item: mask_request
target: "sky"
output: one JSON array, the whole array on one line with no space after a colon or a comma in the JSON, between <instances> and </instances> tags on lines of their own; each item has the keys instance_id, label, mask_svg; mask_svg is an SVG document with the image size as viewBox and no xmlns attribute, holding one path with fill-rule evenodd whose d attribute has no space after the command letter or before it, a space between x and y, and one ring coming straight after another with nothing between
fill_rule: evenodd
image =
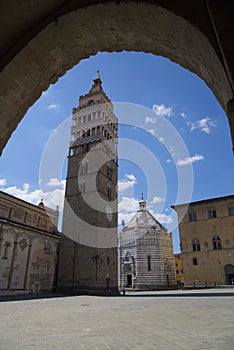
<instances>
[{"instance_id":1,"label":"sky","mask_svg":"<svg viewBox=\"0 0 234 350\"><path fill-rule=\"evenodd\" d=\"M66 173L69 132L72 108L78 105L78 97L88 92L98 69L100 73L104 90L114 103L115 111L119 121L119 223L123 220L127 223L137 210L142 191L147 203L147 207L158 220L173 233L174 252L179 252L179 237L175 212L171 209L171 205L233 194L233 186L234 164L230 132L227 117L211 91L199 77L178 65L162 57L143 53L124 52L120 53L100 53L82 61L47 89L29 110L8 142L0 159L0 190L37 205L43 196L44 204L54 208L59 205L61 222ZM56 171L49 173L50 177L42 179L48 165L55 160ZM55 141L51 149L51 140Z\"/></svg>"}]
</instances>

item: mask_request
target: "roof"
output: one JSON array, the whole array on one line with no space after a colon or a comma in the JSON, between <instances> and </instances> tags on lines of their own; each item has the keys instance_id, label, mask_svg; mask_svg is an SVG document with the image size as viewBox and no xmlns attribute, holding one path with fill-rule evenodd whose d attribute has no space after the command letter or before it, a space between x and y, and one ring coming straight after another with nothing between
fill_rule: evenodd
<instances>
[{"instance_id":1,"label":"roof","mask_svg":"<svg viewBox=\"0 0 234 350\"><path fill-rule=\"evenodd\" d=\"M124 228L124 231L128 230L137 229L150 229L155 227L156 228L164 228L148 210L138 210L138 211Z\"/></svg>"},{"instance_id":2,"label":"roof","mask_svg":"<svg viewBox=\"0 0 234 350\"><path fill-rule=\"evenodd\" d=\"M93 135L91 135L87 137L80 137L75 140L72 145L72 147L75 147L80 145L85 144L92 142L99 141L104 141L105 139L102 133L100 132L98 132Z\"/></svg>"},{"instance_id":3,"label":"roof","mask_svg":"<svg viewBox=\"0 0 234 350\"><path fill-rule=\"evenodd\" d=\"M234 199L234 195L232 195L234 194L225 196L221 197L218 197L207 199L197 201L193 202L180 204L176 205L172 205L171 208L177 208L179 207L191 205L204 204L217 201L225 200L230 199Z\"/></svg>"}]
</instances>

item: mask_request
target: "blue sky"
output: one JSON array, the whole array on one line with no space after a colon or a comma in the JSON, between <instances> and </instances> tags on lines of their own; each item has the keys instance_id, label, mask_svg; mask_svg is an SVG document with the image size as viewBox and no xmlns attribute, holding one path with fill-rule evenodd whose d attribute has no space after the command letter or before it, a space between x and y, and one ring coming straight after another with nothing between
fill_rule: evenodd
<instances>
[{"instance_id":1,"label":"blue sky","mask_svg":"<svg viewBox=\"0 0 234 350\"><path fill-rule=\"evenodd\" d=\"M187 177L193 172L191 201L233 194L233 158L230 133L227 118L213 94L201 79L192 73L162 57L147 54L122 52L113 54L102 53L85 60L71 70L55 84L50 87L28 111L9 141L3 152L0 162L0 189L31 202L37 204L42 195L39 182L40 178L40 167L43 151L54 130L59 130L60 126L71 114L72 108L78 105L78 97L89 90L98 68L100 72L104 90L115 104L117 112L121 113L119 131L120 150L124 149L124 139L131 143L132 150L128 156L128 160L120 159L119 174L119 200L120 218L127 222L137 209L139 199L142 191L152 213L166 226L170 226L172 210L170 206L176 203L178 195L178 186L183 187L183 191L187 193ZM66 172L66 157L60 174L52 175L47 184L47 193L43 195L45 204L54 207L58 204L62 206ZM173 232L175 253L179 251L178 229ZM174 148L182 142L188 154L176 152ZM166 123L168 130L164 129L164 134L157 132L160 128L159 122ZM144 158L148 159L148 169L142 169ZM54 158L60 152L58 147L54 152ZM144 157L144 152L148 152L150 157ZM120 151L120 156L124 156L124 152ZM185 172L189 168L190 173Z\"/></svg>"}]
</instances>

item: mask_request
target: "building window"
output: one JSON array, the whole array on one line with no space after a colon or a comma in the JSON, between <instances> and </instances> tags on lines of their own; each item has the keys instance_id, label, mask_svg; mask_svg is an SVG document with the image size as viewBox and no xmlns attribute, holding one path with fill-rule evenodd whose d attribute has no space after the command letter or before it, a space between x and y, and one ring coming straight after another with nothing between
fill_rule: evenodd
<instances>
[{"instance_id":1,"label":"building window","mask_svg":"<svg viewBox=\"0 0 234 350\"><path fill-rule=\"evenodd\" d=\"M193 265L198 265L197 258L193 258Z\"/></svg>"},{"instance_id":2,"label":"building window","mask_svg":"<svg viewBox=\"0 0 234 350\"><path fill-rule=\"evenodd\" d=\"M5 246L4 253L2 258L6 260L8 259L9 247L10 249L11 243L9 242L5 242Z\"/></svg>"},{"instance_id":3,"label":"building window","mask_svg":"<svg viewBox=\"0 0 234 350\"><path fill-rule=\"evenodd\" d=\"M208 218L210 219L217 218L216 210L212 208L213 209L209 209L208 212Z\"/></svg>"},{"instance_id":4,"label":"building window","mask_svg":"<svg viewBox=\"0 0 234 350\"><path fill-rule=\"evenodd\" d=\"M147 259L148 271L151 271L151 256L149 255L148 254Z\"/></svg>"},{"instance_id":5,"label":"building window","mask_svg":"<svg viewBox=\"0 0 234 350\"><path fill-rule=\"evenodd\" d=\"M192 243L193 249L193 251L200 251L200 241L198 239L194 239Z\"/></svg>"},{"instance_id":6,"label":"building window","mask_svg":"<svg viewBox=\"0 0 234 350\"><path fill-rule=\"evenodd\" d=\"M229 216L234 216L234 207L230 207L228 208Z\"/></svg>"},{"instance_id":7,"label":"building window","mask_svg":"<svg viewBox=\"0 0 234 350\"><path fill-rule=\"evenodd\" d=\"M218 250L222 249L222 246L220 237L217 236L212 239L213 247L214 250Z\"/></svg>"},{"instance_id":8,"label":"building window","mask_svg":"<svg viewBox=\"0 0 234 350\"><path fill-rule=\"evenodd\" d=\"M107 265L111 264L110 263L110 259L108 255L107 260Z\"/></svg>"},{"instance_id":9,"label":"building window","mask_svg":"<svg viewBox=\"0 0 234 350\"><path fill-rule=\"evenodd\" d=\"M189 214L189 221L192 222L197 221L197 215L195 211L191 211Z\"/></svg>"},{"instance_id":10,"label":"building window","mask_svg":"<svg viewBox=\"0 0 234 350\"><path fill-rule=\"evenodd\" d=\"M179 272L179 270L176 270L177 275Z\"/></svg>"}]
</instances>

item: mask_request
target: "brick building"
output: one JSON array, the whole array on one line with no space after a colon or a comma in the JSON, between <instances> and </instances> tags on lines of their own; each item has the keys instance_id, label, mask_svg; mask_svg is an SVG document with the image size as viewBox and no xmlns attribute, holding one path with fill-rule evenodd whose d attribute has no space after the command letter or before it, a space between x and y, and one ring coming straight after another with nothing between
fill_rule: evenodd
<instances>
[{"instance_id":1,"label":"brick building","mask_svg":"<svg viewBox=\"0 0 234 350\"><path fill-rule=\"evenodd\" d=\"M203 200L186 204L171 206L177 213L179 225L179 230L183 264L184 280L185 286L191 286L222 285L234 283L234 195L231 195L222 197ZM184 218L182 214L186 205L188 209Z\"/></svg>"},{"instance_id":2,"label":"brick building","mask_svg":"<svg viewBox=\"0 0 234 350\"><path fill-rule=\"evenodd\" d=\"M40 202L38 206L34 205L5 193L0 191L0 294L24 293L31 292L35 293L52 292L56 279L56 274L58 259L58 251L60 240L60 235L57 229L59 212L44 206L43 202Z\"/></svg>"}]
</instances>

